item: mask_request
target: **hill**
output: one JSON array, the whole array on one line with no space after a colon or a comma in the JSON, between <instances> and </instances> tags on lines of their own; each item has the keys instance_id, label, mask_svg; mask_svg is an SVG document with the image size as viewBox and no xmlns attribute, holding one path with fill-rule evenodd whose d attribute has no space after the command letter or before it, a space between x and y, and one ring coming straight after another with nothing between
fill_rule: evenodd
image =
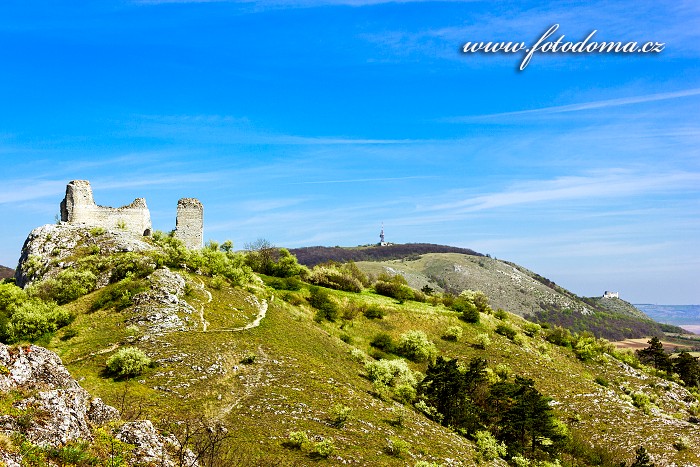
<instances>
[{"instance_id":1,"label":"hill","mask_svg":"<svg viewBox=\"0 0 700 467\"><path fill-rule=\"evenodd\" d=\"M59 354L71 375L92 394L120 410L125 420L145 418L199 455L200 465L474 465L485 462L500 466L520 455L550 461L558 458L564 465L613 465L634 460L636 447L643 445L658 465L691 465L700 463L700 432L696 397L678 382L658 377L662 374L638 364L632 355L619 353L605 342L539 327L514 314L483 312L476 322L466 322L459 313L437 302L397 301L366 288L358 293L314 287L298 279L253 274L246 265L258 259L213 246L200 251L186 251L169 237L125 238L124 233L64 226L46 226L34 231L22 254L23 281L32 294L58 299L73 319L54 323L57 329L31 338ZM130 346L138 349L154 362L135 377L124 378L109 372L105 363L119 351ZM437 398L426 378L448 377L462 389ZM557 423L524 427L522 438L511 430L519 421L502 419L507 414ZM5 319L13 324L3 338L12 339L21 329L15 311L4 308ZM485 257L474 257L476 268L502 270L504 263ZM507 451L486 449L490 439L509 443ZM0 404L0 417L19 417L12 407ZM1 285L18 300L30 300L10 284ZM536 418L524 412L525 394L533 401ZM417 260L392 263L394 267L432 259L430 253ZM456 265L461 254L440 252ZM19 449L10 438L0 449ZM522 287L541 290L521 277ZM451 409L442 406L442 401L455 401ZM548 426L548 436L537 435Z\"/></svg>"},{"instance_id":2,"label":"hill","mask_svg":"<svg viewBox=\"0 0 700 467\"><path fill-rule=\"evenodd\" d=\"M411 243L407 244L391 244L384 246L370 245L354 247L328 247L318 246L290 249L289 251L297 257L299 263L311 267L328 261L345 262L352 261L356 262L363 261L379 261L408 258L415 258L421 255L431 253L458 253L473 256L485 256L470 249L441 245L421 243Z\"/></svg>"},{"instance_id":3,"label":"hill","mask_svg":"<svg viewBox=\"0 0 700 467\"><path fill-rule=\"evenodd\" d=\"M14 269L13 269L0 265L0 280L7 278L13 277L15 272Z\"/></svg>"},{"instance_id":4,"label":"hill","mask_svg":"<svg viewBox=\"0 0 700 467\"><path fill-rule=\"evenodd\" d=\"M357 266L366 273L376 278L380 273L399 274L405 277L411 287L418 289L426 287L435 291L458 294L464 290L480 290L490 297L493 308L500 308L537 322L559 325L578 332L589 331L600 337L617 340L655 335L662 336L664 332L682 333L682 329L654 322L642 312L624 300L580 297L551 281L517 264L481 255L447 252L420 253L420 249L414 250L409 243L396 251L406 256L400 258L357 262ZM343 248L331 248L323 250L315 250L319 253L326 252L340 258ZM323 262L332 258L316 256L316 261ZM347 254L352 256L354 249L349 248ZM448 247L435 247L436 251ZM385 250L375 246L374 250Z\"/></svg>"}]
</instances>

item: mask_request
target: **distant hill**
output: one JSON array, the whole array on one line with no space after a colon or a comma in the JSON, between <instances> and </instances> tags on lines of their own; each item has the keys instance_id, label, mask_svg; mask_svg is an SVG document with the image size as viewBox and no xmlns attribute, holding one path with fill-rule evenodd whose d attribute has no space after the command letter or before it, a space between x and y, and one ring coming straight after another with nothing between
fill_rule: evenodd
<instances>
[{"instance_id":1,"label":"distant hill","mask_svg":"<svg viewBox=\"0 0 700 467\"><path fill-rule=\"evenodd\" d=\"M9 278L14 276L15 270L7 267L5 266L0 265L0 280L2 279Z\"/></svg>"},{"instance_id":2,"label":"distant hill","mask_svg":"<svg viewBox=\"0 0 700 467\"><path fill-rule=\"evenodd\" d=\"M295 255L300 263L310 267L329 261L345 262L352 261L380 261L400 259L417 259L420 255L432 253L458 253L473 256L485 256L470 249L450 246L424 243L410 243L406 244L394 244L383 246L376 245L352 247L329 247L319 246L291 249L290 252Z\"/></svg>"}]
</instances>

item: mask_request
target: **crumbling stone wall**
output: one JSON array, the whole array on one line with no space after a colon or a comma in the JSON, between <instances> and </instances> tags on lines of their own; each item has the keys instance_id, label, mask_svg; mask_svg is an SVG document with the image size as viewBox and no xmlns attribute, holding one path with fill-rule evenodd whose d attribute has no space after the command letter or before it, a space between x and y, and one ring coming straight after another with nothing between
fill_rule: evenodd
<instances>
[{"instance_id":1,"label":"crumbling stone wall","mask_svg":"<svg viewBox=\"0 0 700 467\"><path fill-rule=\"evenodd\" d=\"M176 238L180 239L188 249L200 249L203 245L203 206L200 201L194 198L183 198L178 201L177 209L176 226L174 234Z\"/></svg>"},{"instance_id":2,"label":"crumbling stone wall","mask_svg":"<svg viewBox=\"0 0 700 467\"><path fill-rule=\"evenodd\" d=\"M95 204L91 187L88 180L73 180L67 185L65 197L61 203L61 220L73 224L81 224L91 227L102 227L109 230L124 230L139 235L150 235L152 228L150 214L144 198L138 198L129 205L117 208L99 206Z\"/></svg>"}]
</instances>

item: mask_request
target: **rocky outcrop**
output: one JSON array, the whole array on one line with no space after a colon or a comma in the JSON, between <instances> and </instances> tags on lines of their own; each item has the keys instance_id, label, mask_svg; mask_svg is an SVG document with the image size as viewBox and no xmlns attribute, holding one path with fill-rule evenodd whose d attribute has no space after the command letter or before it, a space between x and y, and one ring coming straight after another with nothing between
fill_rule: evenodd
<instances>
[{"instance_id":1,"label":"rocky outcrop","mask_svg":"<svg viewBox=\"0 0 700 467\"><path fill-rule=\"evenodd\" d=\"M72 378L55 353L38 346L9 347L0 343L0 398L16 399L10 413L0 413L0 432L10 436L13 432L19 432L31 443L42 446L59 447L73 440L92 441L94 428L119 420L119 412L98 398L93 397ZM135 446L133 453L133 463L154 463L165 466L175 466L170 453L178 450L176 440L160 436L149 420L122 424L115 434L116 438ZM0 462L8 466L22 465L21 455L16 452L5 452L0 444ZM197 465L193 454L185 450L184 456L190 460L186 465Z\"/></svg>"},{"instance_id":2,"label":"rocky outcrop","mask_svg":"<svg viewBox=\"0 0 700 467\"><path fill-rule=\"evenodd\" d=\"M119 252L141 252L155 249L152 245L144 241L142 237L134 235L124 231L107 231L62 223L60 224L48 224L32 230L25 241L15 273L16 284L21 287L26 287L36 280L56 275L61 271L71 267L73 263L71 259L75 254L78 248L93 250L102 255L107 255ZM106 276L102 282L109 278Z\"/></svg>"},{"instance_id":3,"label":"rocky outcrop","mask_svg":"<svg viewBox=\"0 0 700 467\"><path fill-rule=\"evenodd\" d=\"M151 285L150 289L134 296L132 300L134 305L131 311L134 315L128 322L147 328L149 334L160 335L166 332L181 331L195 327L196 323L190 317L196 310L184 300L178 298L184 294L185 280L181 275L171 271L167 268L161 268L153 272L148 278Z\"/></svg>"}]
</instances>

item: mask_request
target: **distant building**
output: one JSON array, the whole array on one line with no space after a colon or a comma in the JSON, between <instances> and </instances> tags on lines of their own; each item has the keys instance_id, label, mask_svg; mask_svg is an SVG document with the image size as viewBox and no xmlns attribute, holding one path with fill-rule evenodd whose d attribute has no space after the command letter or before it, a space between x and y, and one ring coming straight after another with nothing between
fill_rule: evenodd
<instances>
[{"instance_id":1,"label":"distant building","mask_svg":"<svg viewBox=\"0 0 700 467\"><path fill-rule=\"evenodd\" d=\"M605 291L603 297L604 298L619 298L619 292L617 292Z\"/></svg>"}]
</instances>

